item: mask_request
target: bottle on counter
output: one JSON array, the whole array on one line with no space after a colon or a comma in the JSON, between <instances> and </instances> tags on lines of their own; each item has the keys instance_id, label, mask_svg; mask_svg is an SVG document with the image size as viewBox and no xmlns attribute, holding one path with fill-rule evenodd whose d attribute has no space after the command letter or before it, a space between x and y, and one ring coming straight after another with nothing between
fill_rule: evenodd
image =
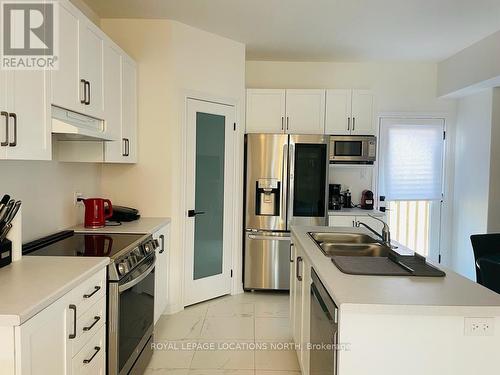
<instances>
[{"instance_id":1,"label":"bottle on counter","mask_svg":"<svg viewBox=\"0 0 500 375\"><path fill-rule=\"evenodd\" d=\"M382 212L386 212L386 197L384 196L380 196L379 199L379 210Z\"/></svg>"},{"instance_id":2,"label":"bottle on counter","mask_svg":"<svg viewBox=\"0 0 500 375\"><path fill-rule=\"evenodd\" d=\"M352 197L351 193L349 189L347 189L344 193L343 207L346 208L352 208Z\"/></svg>"}]
</instances>

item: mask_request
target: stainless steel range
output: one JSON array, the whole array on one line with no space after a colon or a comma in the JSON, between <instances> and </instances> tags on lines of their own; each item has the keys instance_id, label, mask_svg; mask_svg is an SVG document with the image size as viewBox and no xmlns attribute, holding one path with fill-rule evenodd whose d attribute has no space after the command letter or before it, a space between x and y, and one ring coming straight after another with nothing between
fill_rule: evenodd
<instances>
[{"instance_id":1,"label":"stainless steel range","mask_svg":"<svg viewBox=\"0 0 500 375\"><path fill-rule=\"evenodd\" d=\"M101 256L108 257L112 260L108 266L108 310L107 366L109 375L136 374L142 374L152 355L152 347L154 320L154 274L156 257L155 253L158 243L151 235L129 234L106 234L80 233L76 234L72 231L67 231L32 242L23 246L23 255L50 256Z\"/></svg>"}]
</instances>

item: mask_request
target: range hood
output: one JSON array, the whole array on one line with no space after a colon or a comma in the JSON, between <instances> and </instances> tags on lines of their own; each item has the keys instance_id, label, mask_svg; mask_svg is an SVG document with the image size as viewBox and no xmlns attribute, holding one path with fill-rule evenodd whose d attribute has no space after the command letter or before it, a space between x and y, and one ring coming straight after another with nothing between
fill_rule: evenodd
<instances>
[{"instance_id":1,"label":"range hood","mask_svg":"<svg viewBox=\"0 0 500 375\"><path fill-rule=\"evenodd\" d=\"M104 121L55 106L52 106L52 134L60 141L113 141L114 139L105 134L105 130Z\"/></svg>"}]
</instances>

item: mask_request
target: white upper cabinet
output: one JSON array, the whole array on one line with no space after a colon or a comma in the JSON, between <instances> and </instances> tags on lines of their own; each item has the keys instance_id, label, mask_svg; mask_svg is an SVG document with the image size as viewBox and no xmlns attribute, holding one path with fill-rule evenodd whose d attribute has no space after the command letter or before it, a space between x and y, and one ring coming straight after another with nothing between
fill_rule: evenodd
<instances>
[{"instance_id":1,"label":"white upper cabinet","mask_svg":"<svg viewBox=\"0 0 500 375\"><path fill-rule=\"evenodd\" d=\"M119 142L106 142L113 144L117 143L115 147L120 148L121 138L122 106L121 100L122 86L122 52L113 44L107 41L104 48L104 59L103 63L104 77L104 92L105 122L105 129L106 135Z\"/></svg>"},{"instance_id":2,"label":"white upper cabinet","mask_svg":"<svg viewBox=\"0 0 500 375\"><path fill-rule=\"evenodd\" d=\"M123 58L122 83L122 139L125 149L123 162L128 163L133 163L137 162L137 78L137 67L135 62L129 58Z\"/></svg>"},{"instance_id":3,"label":"white upper cabinet","mask_svg":"<svg viewBox=\"0 0 500 375\"><path fill-rule=\"evenodd\" d=\"M323 134L324 130L325 102L325 90L293 90L271 89L247 89L247 96L246 121L246 133L282 133L305 134Z\"/></svg>"},{"instance_id":4,"label":"white upper cabinet","mask_svg":"<svg viewBox=\"0 0 500 375\"><path fill-rule=\"evenodd\" d=\"M6 110L9 114L9 142L6 148L6 159L15 160L50 160L52 156L51 139L51 122L50 105L48 101L48 73L44 71L33 70L31 71L11 71L7 73L9 90L8 103Z\"/></svg>"},{"instance_id":5,"label":"white upper cabinet","mask_svg":"<svg viewBox=\"0 0 500 375\"><path fill-rule=\"evenodd\" d=\"M286 90L286 124L285 129L287 133L294 134L323 134L325 123L325 90L319 90L312 89L308 90Z\"/></svg>"},{"instance_id":6,"label":"white upper cabinet","mask_svg":"<svg viewBox=\"0 0 500 375\"><path fill-rule=\"evenodd\" d=\"M374 97L371 91L367 90L343 90L334 89L327 90L326 99L326 116L325 133L336 135L370 135L375 133L374 120L373 116L374 112Z\"/></svg>"},{"instance_id":7,"label":"white upper cabinet","mask_svg":"<svg viewBox=\"0 0 500 375\"><path fill-rule=\"evenodd\" d=\"M84 93L83 98L84 112L94 117L104 119L103 74L103 59L104 37L101 31L91 22L86 22L80 22L80 73L79 75L81 84L83 84ZM119 90L118 86L115 90Z\"/></svg>"},{"instance_id":8,"label":"white upper cabinet","mask_svg":"<svg viewBox=\"0 0 500 375\"><path fill-rule=\"evenodd\" d=\"M326 121L325 134L350 135L351 98L351 90L336 89L326 90Z\"/></svg>"},{"instance_id":9,"label":"white upper cabinet","mask_svg":"<svg viewBox=\"0 0 500 375\"><path fill-rule=\"evenodd\" d=\"M59 4L59 32L61 36L59 39L59 69L51 71L51 103L64 108L81 112L83 96L83 85L80 84L79 71L79 42L80 16L78 11L70 4L62 0Z\"/></svg>"},{"instance_id":10,"label":"white upper cabinet","mask_svg":"<svg viewBox=\"0 0 500 375\"><path fill-rule=\"evenodd\" d=\"M247 89L247 96L246 121L246 133L283 133L285 124L284 123L286 114L285 107L285 103L286 97L285 90L277 89Z\"/></svg>"},{"instance_id":11,"label":"white upper cabinet","mask_svg":"<svg viewBox=\"0 0 500 375\"><path fill-rule=\"evenodd\" d=\"M120 84L119 99L119 104L120 112L114 114L118 127L118 131L112 135L117 141L105 142L105 162L114 163L137 163L137 68L135 62L129 58L122 55L120 61L120 67L116 69L119 73ZM105 97L106 101L111 100L116 101L115 92L108 89L107 85L105 85ZM109 65L115 65L117 61L112 57L113 53L109 53ZM108 65L107 52L105 55L105 70L112 68Z\"/></svg>"},{"instance_id":12,"label":"white upper cabinet","mask_svg":"<svg viewBox=\"0 0 500 375\"><path fill-rule=\"evenodd\" d=\"M4 159L6 155L6 152L9 141L8 136L9 116L7 110L7 97L8 99L7 90L7 71L0 69L0 159Z\"/></svg>"},{"instance_id":13,"label":"white upper cabinet","mask_svg":"<svg viewBox=\"0 0 500 375\"><path fill-rule=\"evenodd\" d=\"M14 70L1 70L0 75L0 159L23 160L50 160L52 155L51 144L50 112L49 110L47 86L48 76L45 71L35 70L18 71Z\"/></svg>"},{"instance_id":14,"label":"white upper cabinet","mask_svg":"<svg viewBox=\"0 0 500 375\"><path fill-rule=\"evenodd\" d=\"M104 118L104 93L103 64L104 34L92 23L88 20L72 5L65 1L61 1L59 9L59 25L61 37L59 51L59 69L51 72L52 92L52 104L67 109L86 114L100 119Z\"/></svg>"},{"instance_id":15,"label":"white upper cabinet","mask_svg":"<svg viewBox=\"0 0 500 375\"><path fill-rule=\"evenodd\" d=\"M352 123L351 134L356 135L368 135L374 133L374 122L373 113L374 97L371 91L365 90L352 90Z\"/></svg>"}]
</instances>

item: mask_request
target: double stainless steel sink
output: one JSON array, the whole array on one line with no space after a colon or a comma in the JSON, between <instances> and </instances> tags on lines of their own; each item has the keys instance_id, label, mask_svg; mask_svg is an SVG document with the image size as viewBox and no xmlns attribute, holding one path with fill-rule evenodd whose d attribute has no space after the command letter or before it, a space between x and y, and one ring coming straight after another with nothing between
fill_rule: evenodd
<instances>
[{"instance_id":1,"label":"double stainless steel sink","mask_svg":"<svg viewBox=\"0 0 500 375\"><path fill-rule=\"evenodd\" d=\"M315 241L318 246L326 256L330 257L337 256L377 257L388 257L392 250L387 246L379 241L368 235L360 233L325 232L324 232L309 232L310 237Z\"/></svg>"}]
</instances>

